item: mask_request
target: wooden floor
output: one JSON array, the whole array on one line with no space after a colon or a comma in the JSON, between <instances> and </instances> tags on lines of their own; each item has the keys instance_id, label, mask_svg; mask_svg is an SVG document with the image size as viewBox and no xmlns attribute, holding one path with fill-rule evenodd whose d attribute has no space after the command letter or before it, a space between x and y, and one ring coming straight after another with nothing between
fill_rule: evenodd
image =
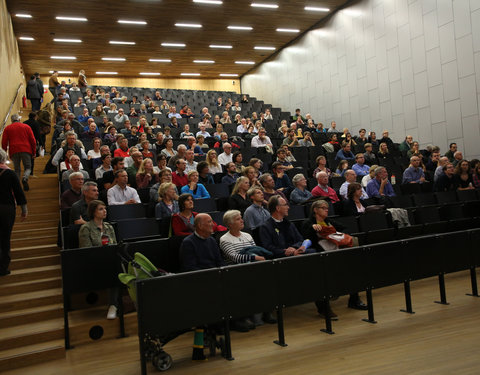
<instances>
[{"instance_id":1,"label":"wooden floor","mask_svg":"<svg viewBox=\"0 0 480 375\"><path fill-rule=\"evenodd\" d=\"M166 349L173 357L174 363L168 373L173 374L285 374L480 374L480 299L464 295L470 291L469 274L462 272L446 276L448 306L432 303L439 298L437 278L412 282L413 316L399 311L404 305L403 287L399 285L374 291L375 317L379 324L371 324L361 321L367 313L346 308L347 297L341 297L332 304L340 319L332 326L336 334L328 335L319 331L325 323L317 316L313 303L287 309L285 323L287 347L282 348L272 343L276 336L276 325L261 326L249 333L232 333L232 347L235 360L230 362L218 356L202 363L194 363L190 360L192 339L192 334L188 333L167 344ZM3 375L32 374L40 375L55 374L110 374L135 375L140 374L137 336L81 345L68 351L65 359L7 372ZM148 371L153 374L158 372L149 364Z\"/></svg>"}]
</instances>

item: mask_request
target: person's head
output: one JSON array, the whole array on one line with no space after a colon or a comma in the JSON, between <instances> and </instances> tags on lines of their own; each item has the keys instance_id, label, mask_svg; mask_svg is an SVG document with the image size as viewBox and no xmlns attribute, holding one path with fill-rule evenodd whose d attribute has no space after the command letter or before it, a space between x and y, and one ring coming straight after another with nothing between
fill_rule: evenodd
<instances>
[{"instance_id":1,"label":"person's head","mask_svg":"<svg viewBox=\"0 0 480 375\"><path fill-rule=\"evenodd\" d=\"M185 154L185 158L188 163L192 163L194 160L194 151L191 149L187 149L189 150L186 150Z\"/></svg>"},{"instance_id":2,"label":"person's head","mask_svg":"<svg viewBox=\"0 0 480 375\"><path fill-rule=\"evenodd\" d=\"M455 169L452 163L448 162L442 167L443 171L448 177L452 177L454 175L455 171Z\"/></svg>"},{"instance_id":3,"label":"person's head","mask_svg":"<svg viewBox=\"0 0 480 375\"><path fill-rule=\"evenodd\" d=\"M88 205L87 209L87 213L90 219L92 220L96 219L99 220L103 220L106 218L107 214L107 209L105 203L99 200L92 200Z\"/></svg>"},{"instance_id":4,"label":"person's head","mask_svg":"<svg viewBox=\"0 0 480 375\"><path fill-rule=\"evenodd\" d=\"M414 151L418 151L419 149L419 143L415 141L412 143L411 150Z\"/></svg>"},{"instance_id":5,"label":"person's head","mask_svg":"<svg viewBox=\"0 0 480 375\"><path fill-rule=\"evenodd\" d=\"M66 142L68 146L73 147L75 145L77 138L75 133L71 131L70 131L65 134L66 138Z\"/></svg>"},{"instance_id":6,"label":"person's head","mask_svg":"<svg viewBox=\"0 0 480 375\"><path fill-rule=\"evenodd\" d=\"M70 161L70 158L75 154L75 150L72 148L67 148L65 152L64 158L66 158L64 159Z\"/></svg>"},{"instance_id":7,"label":"person's head","mask_svg":"<svg viewBox=\"0 0 480 375\"><path fill-rule=\"evenodd\" d=\"M372 177L372 180L375 176L375 170L380 166L376 165L372 165L369 169L369 175L371 179Z\"/></svg>"},{"instance_id":8,"label":"person's head","mask_svg":"<svg viewBox=\"0 0 480 375\"><path fill-rule=\"evenodd\" d=\"M204 178L208 175L209 171L209 166L207 162L206 161L202 161L197 164L197 170L199 174L202 178Z\"/></svg>"},{"instance_id":9,"label":"person's head","mask_svg":"<svg viewBox=\"0 0 480 375\"><path fill-rule=\"evenodd\" d=\"M331 141L336 142L337 140L337 136L335 133L331 135Z\"/></svg>"},{"instance_id":10,"label":"person's head","mask_svg":"<svg viewBox=\"0 0 480 375\"><path fill-rule=\"evenodd\" d=\"M278 195L273 195L268 201L267 208L271 215L278 220L282 220L284 218L288 216L289 207L285 199Z\"/></svg>"},{"instance_id":11,"label":"person's head","mask_svg":"<svg viewBox=\"0 0 480 375\"><path fill-rule=\"evenodd\" d=\"M319 185L324 186L324 187L328 185L328 175L326 172L322 171L321 171L316 174L316 178Z\"/></svg>"},{"instance_id":12,"label":"person's head","mask_svg":"<svg viewBox=\"0 0 480 375\"><path fill-rule=\"evenodd\" d=\"M93 140L93 148L96 150L100 150L101 143L101 139L97 137L96 136ZM95 123L94 126L96 127Z\"/></svg>"},{"instance_id":13,"label":"person's head","mask_svg":"<svg viewBox=\"0 0 480 375\"><path fill-rule=\"evenodd\" d=\"M163 199L172 200L177 200L178 198L176 191L176 185L170 182L166 182L160 184L158 191L159 200L165 200Z\"/></svg>"},{"instance_id":14,"label":"person's head","mask_svg":"<svg viewBox=\"0 0 480 375\"><path fill-rule=\"evenodd\" d=\"M234 162L228 162L225 167L226 167L226 170L227 174L231 174L231 175L235 174L236 170L236 166Z\"/></svg>"},{"instance_id":15,"label":"person's head","mask_svg":"<svg viewBox=\"0 0 480 375\"><path fill-rule=\"evenodd\" d=\"M81 161L80 162L80 157L75 154L70 157L69 162L73 170L78 171L80 167Z\"/></svg>"},{"instance_id":16,"label":"person's head","mask_svg":"<svg viewBox=\"0 0 480 375\"><path fill-rule=\"evenodd\" d=\"M241 212L237 210L229 210L224 214L223 218L223 222L227 228L231 231L236 232L241 231L244 227L244 222L242 218Z\"/></svg>"},{"instance_id":17,"label":"person's head","mask_svg":"<svg viewBox=\"0 0 480 375\"><path fill-rule=\"evenodd\" d=\"M177 152L180 157L183 157L184 156L186 151L187 151L187 147L183 144L179 144L177 148Z\"/></svg>"},{"instance_id":18,"label":"person's head","mask_svg":"<svg viewBox=\"0 0 480 375\"><path fill-rule=\"evenodd\" d=\"M385 154L388 153L388 147L386 143L385 142L381 142L379 147L380 151L380 152Z\"/></svg>"},{"instance_id":19,"label":"person's head","mask_svg":"<svg viewBox=\"0 0 480 375\"><path fill-rule=\"evenodd\" d=\"M261 169L262 167L262 161L260 159L256 158L252 158L251 160L250 158L249 166L250 166L254 167L257 171Z\"/></svg>"},{"instance_id":20,"label":"person's head","mask_svg":"<svg viewBox=\"0 0 480 375\"><path fill-rule=\"evenodd\" d=\"M282 161L284 161L286 157L286 152L283 148L279 148L277 151L277 158Z\"/></svg>"},{"instance_id":21,"label":"person's head","mask_svg":"<svg viewBox=\"0 0 480 375\"><path fill-rule=\"evenodd\" d=\"M158 132L157 134L156 132L156 142L160 144L163 143L163 134L162 132Z\"/></svg>"},{"instance_id":22,"label":"person's head","mask_svg":"<svg viewBox=\"0 0 480 375\"><path fill-rule=\"evenodd\" d=\"M162 169L159 174L159 179L160 183L171 182L172 182L172 174L170 170L166 169Z\"/></svg>"},{"instance_id":23,"label":"person's head","mask_svg":"<svg viewBox=\"0 0 480 375\"><path fill-rule=\"evenodd\" d=\"M458 161L463 160L463 153L460 151L456 151L453 156L454 156L454 159Z\"/></svg>"},{"instance_id":24,"label":"person's head","mask_svg":"<svg viewBox=\"0 0 480 375\"><path fill-rule=\"evenodd\" d=\"M439 158L438 162L438 166L442 167L447 164L449 160L448 158L449 157L443 156Z\"/></svg>"},{"instance_id":25,"label":"person's head","mask_svg":"<svg viewBox=\"0 0 480 375\"><path fill-rule=\"evenodd\" d=\"M362 138L364 138L366 133L366 129L363 128L359 130L359 136Z\"/></svg>"},{"instance_id":26,"label":"person's head","mask_svg":"<svg viewBox=\"0 0 480 375\"><path fill-rule=\"evenodd\" d=\"M187 175L188 181L189 182L198 183L199 178L199 174L197 170L190 170Z\"/></svg>"},{"instance_id":27,"label":"person's head","mask_svg":"<svg viewBox=\"0 0 480 375\"><path fill-rule=\"evenodd\" d=\"M281 162L277 161L273 163L271 167L272 171L274 174L281 173L285 171L285 167Z\"/></svg>"},{"instance_id":28,"label":"person's head","mask_svg":"<svg viewBox=\"0 0 480 375\"><path fill-rule=\"evenodd\" d=\"M230 155L230 154L232 150L232 145L229 143L227 142L223 144L223 151L226 153L224 154Z\"/></svg>"},{"instance_id":29,"label":"person's head","mask_svg":"<svg viewBox=\"0 0 480 375\"><path fill-rule=\"evenodd\" d=\"M372 144L370 143L365 143L364 146L365 151L369 153L371 153L373 148Z\"/></svg>"},{"instance_id":30,"label":"person's head","mask_svg":"<svg viewBox=\"0 0 480 375\"><path fill-rule=\"evenodd\" d=\"M0 149L0 164L5 164L8 159L8 157L6 151L1 148Z\"/></svg>"},{"instance_id":31,"label":"person's head","mask_svg":"<svg viewBox=\"0 0 480 375\"><path fill-rule=\"evenodd\" d=\"M407 135L405 139L405 141L409 144L411 144L413 141L413 136L411 135Z\"/></svg>"},{"instance_id":32,"label":"person's head","mask_svg":"<svg viewBox=\"0 0 480 375\"><path fill-rule=\"evenodd\" d=\"M420 164L421 161L419 156L418 156L415 155L410 158L410 163L412 167L417 168L421 165Z\"/></svg>"},{"instance_id":33,"label":"person's head","mask_svg":"<svg viewBox=\"0 0 480 375\"><path fill-rule=\"evenodd\" d=\"M216 151L212 149L207 152L207 156L206 157L207 163L212 164L217 164L217 153Z\"/></svg>"},{"instance_id":34,"label":"person's head","mask_svg":"<svg viewBox=\"0 0 480 375\"><path fill-rule=\"evenodd\" d=\"M453 152L457 151L457 144L455 143L451 143L449 146L450 151Z\"/></svg>"},{"instance_id":35,"label":"person's head","mask_svg":"<svg viewBox=\"0 0 480 375\"><path fill-rule=\"evenodd\" d=\"M338 170L342 171L348 168L348 161L346 160L341 160L338 165L337 168Z\"/></svg>"},{"instance_id":36,"label":"person's head","mask_svg":"<svg viewBox=\"0 0 480 375\"><path fill-rule=\"evenodd\" d=\"M143 155L140 151L136 150L138 151L134 151L131 155L133 161L135 166L138 168L139 168L143 160Z\"/></svg>"},{"instance_id":37,"label":"person's head","mask_svg":"<svg viewBox=\"0 0 480 375\"><path fill-rule=\"evenodd\" d=\"M250 183L251 182L257 177L258 173L256 169L252 166L247 166L244 170L243 174L248 178L249 178Z\"/></svg>"},{"instance_id":38,"label":"person's head","mask_svg":"<svg viewBox=\"0 0 480 375\"><path fill-rule=\"evenodd\" d=\"M382 134L382 135L384 138L388 138L389 137L389 133L388 130L384 130Z\"/></svg>"},{"instance_id":39,"label":"person's head","mask_svg":"<svg viewBox=\"0 0 480 375\"><path fill-rule=\"evenodd\" d=\"M128 176L127 172L123 169L121 169L114 172L114 175L116 183L122 188L125 188L127 184L128 180Z\"/></svg>"},{"instance_id":40,"label":"person's head","mask_svg":"<svg viewBox=\"0 0 480 375\"><path fill-rule=\"evenodd\" d=\"M196 215L194 222L195 232L202 237L209 237L215 231L213 230L214 226L213 221L210 215L205 213L201 213Z\"/></svg>"},{"instance_id":41,"label":"person's head","mask_svg":"<svg viewBox=\"0 0 480 375\"><path fill-rule=\"evenodd\" d=\"M363 193L361 184L360 184L356 182L353 182L348 185L347 196L349 200L355 200L360 199Z\"/></svg>"},{"instance_id":42,"label":"person's head","mask_svg":"<svg viewBox=\"0 0 480 375\"><path fill-rule=\"evenodd\" d=\"M269 173L265 173L261 175L259 181L261 185L262 185L264 189L274 189L275 185L275 182L271 174Z\"/></svg>"},{"instance_id":43,"label":"person's head","mask_svg":"<svg viewBox=\"0 0 480 375\"><path fill-rule=\"evenodd\" d=\"M173 148L173 139L169 138L165 141L165 147L169 149ZM167 130L166 128L165 130Z\"/></svg>"},{"instance_id":44,"label":"person's head","mask_svg":"<svg viewBox=\"0 0 480 375\"><path fill-rule=\"evenodd\" d=\"M101 156L101 160L103 165L110 166L112 163L112 157L109 152L108 154L102 154Z\"/></svg>"},{"instance_id":45,"label":"person's head","mask_svg":"<svg viewBox=\"0 0 480 375\"><path fill-rule=\"evenodd\" d=\"M462 160L458 162L455 169L455 173L460 175L461 174L469 173L470 171L470 163L466 160Z\"/></svg>"},{"instance_id":46,"label":"person's head","mask_svg":"<svg viewBox=\"0 0 480 375\"><path fill-rule=\"evenodd\" d=\"M175 164L177 173L178 172L184 172L186 168L187 164L187 162L183 159L181 158L177 160Z\"/></svg>"},{"instance_id":47,"label":"person's head","mask_svg":"<svg viewBox=\"0 0 480 375\"><path fill-rule=\"evenodd\" d=\"M153 162L150 158L146 158L142 160L139 168L137 173L141 174L152 173L153 171Z\"/></svg>"},{"instance_id":48,"label":"person's head","mask_svg":"<svg viewBox=\"0 0 480 375\"><path fill-rule=\"evenodd\" d=\"M329 206L328 202L322 199L318 200L317 200L312 204L311 208L311 212L312 216L314 216L318 219L322 220L322 221L328 216L328 212Z\"/></svg>"},{"instance_id":49,"label":"person's head","mask_svg":"<svg viewBox=\"0 0 480 375\"><path fill-rule=\"evenodd\" d=\"M322 168L325 167L326 163L326 159L325 156L321 155L316 158L316 164L317 166Z\"/></svg>"},{"instance_id":50,"label":"person's head","mask_svg":"<svg viewBox=\"0 0 480 375\"><path fill-rule=\"evenodd\" d=\"M358 153L357 155L356 153L355 159L357 164L362 165L366 162L365 161L363 153Z\"/></svg>"},{"instance_id":51,"label":"person's head","mask_svg":"<svg viewBox=\"0 0 480 375\"><path fill-rule=\"evenodd\" d=\"M72 190L77 191L77 192L80 191L82 186L83 186L84 180L83 174L80 172L74 172L70 174L69 179L69 180Z\"/></svg>"},{"instance_id":52,"label":"person's head","mask_svg":"<svg viewBox=\"0 0 480 375\"><path fill-rule=\"evenodd\" d=\"M122 169L124 169L124 158L122 157L114 157L112 160L112 167L114 171Z\"/></svg>"},{"instance_id":53,"label":"person's head","mask_svg":"<svg viewBox=\"0 0 480 375\"><path fill-rule=\"evenodd\" d=\"M336 129L336 122L335 121L331 121L331 128Z\"/></svg>"},{"instance_id":54,"label":"person's head","mask_svg":"<svg viewBox=\"0 0 480 375\"><path fill-rule=\"evenodd\" d=\"M237 151L238 152L233 153L232 160L234 163L241 164L243 160L243 156L241 152Z\"/></svg>"},{"instance_id":55,"label":"person's head","mask_svg":"<svg viewBox=\"0 0 480 375\"><path fill-rule=\"evenodd\" d=\"M352 183L356 181L356 174L354 170L350 169L345 172L344 176L347 182L351 184Z\"/></svg>"},{"instance_id":56,"label":"person's head","mask_svg":"<svg viewBox=\"0 0 480 375\"><path fill-rule=\"evenodd\" d=\"M370 133L370 139L372 140L376 140L376 132L372 131Z\"/></svg>"},{"instance_id":57,"label":"person's head","mask_svg":"<svg viewBox=\"0 0 480 375\"><path fill-rule=\"evenodd\" d=\"M433 162L437 162L437 164L440 158L440 152L438 151L433 151L431 155L431 159Z\"/></svg>"},{"instance_id":58,"label":"person's head","mask_svg":"<svg viewBox=\"0 0 480 375\"><path fill-rule=\"evenodd\" d=\"M303 190L304 189L305 189L307 185L307 181L304 175L302 174L297 174L292 178L292 182L295 187Z\"/></svg>"},{"instance_id":59,"label":"person's head","mask_svg":"<svg viewBox=\"0 0 480 375\"><path fill-rule=\"evenodd\" d=\"M178 201L180 213L186 210L188 210L192 211L194 207L194 200L192 195L187 193L186 193L179 195Z\"/></svg>"},{"instance_id":60,"label":"person's head","mask_svg":"<svg viewBox=\"0 0 480 375\"><path fill-rule=\"evenodd\" d=\"M250 183L249 179L245 176L242 176L238 178L232 190L232 195L234 195L238 193L242 193L245 194L248 190L250 187Z\"/></svg>"},{"instance_id":61,"label":"person's head","mask_svg":"<svg viewBox=\"0 0 480 375\"><path fill-rule=\"evenodd\" d=\"M86 182L85 182L81 189L84 198L87 203L91 202L90 201L98 199L98 193L99 195L97 183L92 181L88 181Z\"/></svg>"},{"instance_id":62,"label":"person's head","mask_svg":"<svg viewBox=\"0 0 480 375\"><path fill-rule=\"evenodd\" d=\"M351 151L351 147L350 143L343 142L345 143L342 144L343 148L343 151L349 153Z\"/></svg>"},{"instance_id":63,"label":"person's head","mask_svg":"<svg viewBox=\"0 0 480 375\"><path fill-rule=\"evenodd\" d=\"M254 185L254 186L249 189L246 194L246 195L253 203L258 205L262 205L264 199L263 190L259 187Z\"/></svg>"},{"instance_id":64,"label":"person's head","mask_svg":"<svg viewBox=\"0 0 480 375\"><path fill-rule=\"evenodd\" d=\"M375 170L375 178L379 181L384 179L388 177L388 173L386 169L387 168L381 167L377 167Z\"/></svg>"}]
</instances>

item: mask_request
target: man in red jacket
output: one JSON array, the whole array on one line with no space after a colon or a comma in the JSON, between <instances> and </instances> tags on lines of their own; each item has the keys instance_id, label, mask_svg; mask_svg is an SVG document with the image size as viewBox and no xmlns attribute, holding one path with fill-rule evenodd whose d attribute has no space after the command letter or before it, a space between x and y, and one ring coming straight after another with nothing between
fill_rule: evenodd
<instances>
[{"instance_id":1,"label":"man in red jacket","mask_svg":"<svg viewBox=\"0 0 480 375\"><path fill-rule=\"evenodd\" d=\"M2 147L5 151L9 147L9 155L14 164L15 171L19 179L21 178L21 163L23 163L24 168L24 172L22 180L23 187L25 191L29 191L28 179L31 173L31 161L36 155L36 141L32 129L27 125L20 122L21 118L18 114L13 114L11 118L12 123L4 129L2 141Z\"/></svg>"}]
</instances>

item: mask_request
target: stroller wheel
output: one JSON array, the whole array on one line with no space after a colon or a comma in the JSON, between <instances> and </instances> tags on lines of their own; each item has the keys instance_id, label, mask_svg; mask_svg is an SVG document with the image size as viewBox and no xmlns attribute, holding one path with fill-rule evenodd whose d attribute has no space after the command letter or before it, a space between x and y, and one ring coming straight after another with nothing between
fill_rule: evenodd
<instances>
[{"instance_id":1,"label":"stroller wheel","mask_svg":"<svg viewBox=\"0 0 480 375\"><path fill-rule=\"evenodd\" d=\"M154 355L152 359L152 363L155 368L160 371L164 371L168 370L171 366L173 361L171 356L167 353L165 352L161 352L161 353Z\"/></svg>"}]
</instances>

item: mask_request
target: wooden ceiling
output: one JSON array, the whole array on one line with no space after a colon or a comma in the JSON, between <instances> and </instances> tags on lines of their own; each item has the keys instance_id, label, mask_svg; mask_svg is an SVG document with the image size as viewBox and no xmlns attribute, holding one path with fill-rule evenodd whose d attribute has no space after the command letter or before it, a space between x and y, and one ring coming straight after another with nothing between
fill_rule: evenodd
<instances>
[{"instance_id":1,"label":"wooden ceiling","mask_svg":"<svg viewBox=\"0 0 480 375\"><path fill-rule=\"evenodd\" d=\"M88 76L99 76L96 72L115 71L119 76L138 77L140 72L162 73L160 77L180 77L182 73L200 73L200 78L220 78L219 73L236 74L240 76L270 56L275 51L255 50L255 46L275 47L277 51L344 4L347 0L300 0L294 1L272 0L224 0L222 5L196 3L191 0L176 1L162 0L93 1L25 0L7 0L7 6L12 18L14 31L17 37L24 70L28 74L38 72L45 76L50 70L73 71L74 76L83 68ZM58 21L55 16L80 17L88 18L88 22ZM279 4L277 9L251 7L252 2ZM119 19L147 21L147 25L118 24ZM305 11L305 5L331 9L329 13ZM228 30L228 25L253 27L252 31ZM187 46L183 48L163 47L160 43L183 43ZM80 39L82 43L53 42L53 38L68 39ZM176 27L175 23L202 24L201 28ZM49 56L75 56L77 60L53 60ZM232 49L211 49L210 44L231 45ZM135 45L111 45L109 41L120 41L135 42ZM298 33L276 32L277 28L299 29ZM111 61L102 61L102 57L125 58L125 62ZM194 64L192 60L214 60L213 64ZM170 63L150 62L149 59L171 59ZM239 65L234 61L253 61L256 65ZM29 13L33 18L17 18L18 13ZM35 41L23 41L19 37L33 37Z\"/></svg>"}]
</instances>

